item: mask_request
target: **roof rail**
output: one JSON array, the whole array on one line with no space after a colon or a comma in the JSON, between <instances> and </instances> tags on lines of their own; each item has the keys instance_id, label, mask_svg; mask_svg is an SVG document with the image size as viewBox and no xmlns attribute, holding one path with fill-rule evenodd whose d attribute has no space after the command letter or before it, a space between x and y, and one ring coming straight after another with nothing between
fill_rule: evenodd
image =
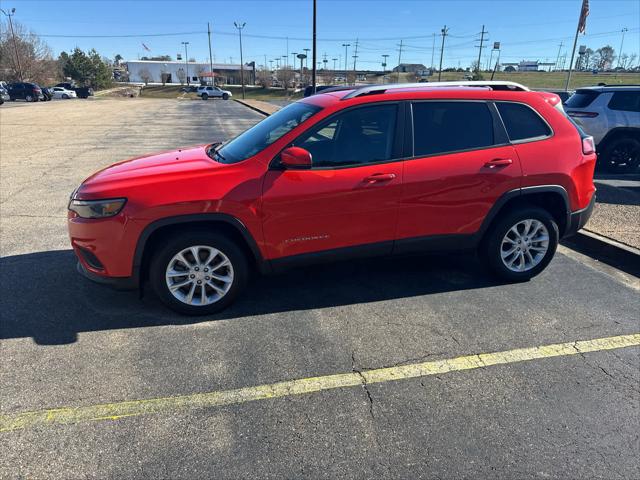
<instances>
[{"instance_id":1,"label":"roof rail","mask_svg":"<svg viewBox=\"0 0 640 480\"><path fill-rule=\"evenodd\" d=\"M361 96L367 95L384 93L391 90L414 88L458 87L472 87L489 88L496 90L529 91L527 87L518 83L507 81L452 81L450 82L432 82L378 85L372 85L361 87L355 87L354 91L344 96L341 100L345 100Z\"/></svg>"}]
</instances>

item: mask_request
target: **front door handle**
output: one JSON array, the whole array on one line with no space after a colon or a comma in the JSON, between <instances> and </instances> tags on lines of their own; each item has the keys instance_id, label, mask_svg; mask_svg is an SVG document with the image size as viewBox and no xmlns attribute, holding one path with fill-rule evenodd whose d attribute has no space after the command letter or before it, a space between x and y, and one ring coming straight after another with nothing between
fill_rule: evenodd
<instances>
[{"instance_id":1,"label":"front door handle","mask_svg":"<svg viewBox=\"0 0 640 480\"><path fill-rule=\"evenodd\" d=\"M367 177L365 177L364 181L368 183L374 183L379 182L388 181L392 180L396 178L396 174L392 173L377 173L379 174L374 174Z\"/></svg>"},{"instance_id":2,"label":"front door handle","mask_svg":"<svg viewBox=\"0 0 640 480\"><path fill-rule=\"evenodd\" d=\"M484 166L488 168L493 168L511 165L513 162L513 160L509 158L496 158L485 163Z\"/></svg>"}]
</instances>

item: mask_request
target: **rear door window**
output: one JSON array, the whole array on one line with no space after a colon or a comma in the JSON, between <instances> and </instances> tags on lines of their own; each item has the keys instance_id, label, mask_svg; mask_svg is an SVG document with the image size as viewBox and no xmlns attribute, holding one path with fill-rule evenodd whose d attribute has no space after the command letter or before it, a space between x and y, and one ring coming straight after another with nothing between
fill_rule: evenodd
<instances>
[{"instance_id":1,"label":"rear door window","mask_svg":"<svg viewBox=\"0 0 640 480\"><path fill-rule=\"evenodd\" d=\"M609 102L608 107L613 110L636 112L640 112L640 90L638 91L623 91L615 92Z\"/></svg>"},{"instance_id":2,"label":"rear door window","mask_svg":"<svg viewBox=\"0 0 640 480\"><path fill-rule=\"evenodd\" d=\"M581 90L578 90L567 100L565 105L569 108L584 108L590 105L598 96L599 92L592 90L585 89Z\"/></svg>"},{"instance_id":3,"label":"rear door window","mask_svg":"<svg viewBox=\"0 0 640 480\"><path fill-rule=\"evenodd\" d=\"M493 119L486 102L467 102L428 101L412 103L414 142L414 156L422 156L489 147L494 145Z\"/></svg>"},{"instance_id":4,"label":"rear door window","mask_svg":"<svg viewBox=\"0 0 640 480\"><path fill-rule=\"evenodd\" d=\"M497 102L496 105L511 141L519 141L543 138L551 135L551 129L543 119L532 109L524 104L503 102Z\"/></svg>"}]
</instances>

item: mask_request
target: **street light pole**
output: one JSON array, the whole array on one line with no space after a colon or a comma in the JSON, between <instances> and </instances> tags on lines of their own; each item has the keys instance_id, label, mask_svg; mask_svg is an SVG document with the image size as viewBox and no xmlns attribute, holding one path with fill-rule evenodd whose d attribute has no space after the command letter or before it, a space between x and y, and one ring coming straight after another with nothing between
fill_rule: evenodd
<instances>
[{"instance_id":1,"label":"street light pole","mask_svg":"<svg viewBox=\"0 0 640 480\"><path fill-rule=\"evenodd\" d=\"M0 9L3 14L8 17L9 21L12 38L14 46L15 53L16 59L16 65L17 67L19 80L22 82L23 81L22 70L20 62L16 39L12 24L12 16L15 15L15 8L12 8L9 14L4 10Z\"/></svg>"},{"instance_id":2,"label":"street light pole","mask_svg":"<svg viewBox=\"0 0 640 480\"><path fill-rule=\"evenodd\" d=\"M384 85L385 81L385 76L387 63L387 59L389 56L388 54L384 54L382 55L383 59L382 65L383 67L383 75L382 82Z\"/></svg>"},{"instance_id":3,"label":"street light pole","mask_svg":"<svg viewBox=\"0 0 640 480\"><path fill-rule=\"evenodd\" d=\"M188 46L189 42L183 42L185 41L181 42L184 46L185 52L185 61L186 71L187 81L187 85L190 85L190 80L188 63L188 59L187 44Z\"/></svg>"},{"instance_id":4,"label":"street light pole","mask_svg":"<svg viewBox=\"0 0 640 480\"><path fill-rule=\"evenodd\" d=\"M316 68L317 54L317 4L316 0L313 0L312 30L312 89L312 93L316 94L317 80L317 72Z\"/></svg>"},{"instance_id":5,"label":"street light pole","mask_svg":"<svg viewBox=\"0 0 640 480\"><path fill-rule=\"evenodd\" d=\"M240 64L241 80L242 94L242 98L245 99L245 93L244 72L243 54L242 43L242 35L241 33L246 24L244 21L241 25L239 22L234 22L234 26L238 29L239 33L240 57Z\"/></svg>"},{"instance_id":6,"label":"street light pole","mask_svg":"<svg viewBox=\"0 0 640 480\"><path fill-rule=\"evenodd\" d=\"M347 85L347 70L348 52L348 47L351 45L349 44L342 44L343 47L345 47L345 67L344 71L345 79L345 85Z\"/></svg>"},{"instance_id":7,"label":"street light pole","mask_svg":"<svg viewBox=\"0 0 640 480\"><path fill-rule=\"evenodd\" d=\"M213 64L212 57L211 36L211 31L209 22L207 23L208 29L208 38L209 54L210 64L211 84L213 87L214 83Z\"/></svg>"}]
</instances>

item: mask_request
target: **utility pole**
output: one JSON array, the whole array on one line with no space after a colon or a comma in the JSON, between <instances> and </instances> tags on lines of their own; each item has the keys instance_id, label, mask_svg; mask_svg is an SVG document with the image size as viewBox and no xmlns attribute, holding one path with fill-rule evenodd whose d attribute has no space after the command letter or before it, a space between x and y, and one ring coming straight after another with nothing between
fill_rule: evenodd
<instances>
[{"instance_id":1,"label":"utility pole","mask_svg":"<svg viewBox=\"0 0 640 480\"><path fill-rule=\"evenodd\" d=\"M478 59L477 66L477 72L480 72L481 66L481 55L483 46L484 38L485 33L489 33L485 31L485 27L483 24L482 29L480 42Z\"/></svg>"},{"instance_id":2,"label":"utility pole","mask_svg":"<svg viewBox=\"0 0 640 480\"><path fill-rule=\"evenodd\" d=\"M234 26L238 29L239 34L240 56L240 66L241 78L242 94L242 98L245 99L245 93L244 70L243 56L242 41L242 30L245 26L247 22L234 22Z\"/></svg>"},{"instance_id":3,"label":"utility pole","mask_svg":"<svg viewBox=\"0 0 640 480\"><path fill-rule=\"evenodd\" d=\"M16 60L16 65L18 73L18 77L21 83L23 81L22 70L17 46L16 39L12 24L12 16L15 15L15 8L12 8L9 14L4 10L0 9L3 14L8 17L9 21L12 38L15 52Z\"/></svg>"},{"instance_id":4,"label":"utility pole","mask_svg":"<svg viewBox=\"0 0 640 480\"><path fill-rule=\"evenodd\" d=\"M208 29L208 37L210 64L211 84L213 86L215 82L214 83L213 62L212 56L211 37L211 33L210 24L209 22L207 23Z\"/></svg>"},{"instance_id":5,"label":"utility pole","mask_svg":"<svg viewBox=\"0 0 640 480\"><path fill-rule=\"evenodd\" d=\"M356 39L355 45L355 49L353 57L354 61L353 68L354 73L356 70L356 63L358 56L358 39Z\"/></svg>"},{"instance_id":6,"label":"utility pole","mask_svg":"<svg viewBox=\"0 0 640 480\"><path fill-rule=\"evenodd\" d=\"M334 74L335 76L336 66L336 61L339 59L335 58L332 58L333 64L333 68Z\"/></svg>"},{"instance_id":7,"label":"utility pole","mask_svg":"<svg viewBox=\"0 0 640 480\"><path fill-rule=\"evenodd\" d=\"M188 64L188 60L187 45L190 43L188 42L183 42L185 41L181 42L184 46L185 52L185 64L186 68L187 84L188 85L190 84L190 80Z\"/></svg>"},{"instance_id":8,"label":"utility pole","mask_svg":"<svg viewBox=\"0 0 640 480\"><path fill-rule=\"evenodd\" d=\"M561 41L559 45L559 48L556 61L555 64L555 70L558 70L558 66L560 58L561 50L563 46L563 41Z\"/></svg>"},{"instance_id":9,"label":"utility pole","mask_svg":"<svg viewBox=\"0 0 640 480\"><path fill-rule=\"evenodd\" d=\"M384 84L385 79L384 79L386 71L387 62L387 58L390 56L388 54L384 54L382 55L383 59L382 65L383 67L383 74L382 83Z\"/></svg>"},{"instance_id":10,"label":"utility pole","mask_svg":"<svg viewBox=\"0 0 640 480\"><path fill-rule=\"evenodd\" d=\"M624 42L624 38L625 34L628 30L629 29L625 27L620 31L622 32L622 36L620 48L618 56L618 67L622 66L621 65L621 61L623 50L622 52Z\"/></svg>"},{"instance_id":11,"label":"utility pole","mask_svg":"<svg viewBox=\"0 0 640 480\"><path fill-rule=\"evenodd\" d=\"M274 71L273 70L273 60L270 60L268 61L269 63L270 72Z\"/></svg>"},{"instance_id":12,"label":"utility pole","mask_svg":"<svg viewBox=\"0 0 640 480\"><path fill-rule=\"evenodd\" d=\"M434 66L434 61L435 45L436 33L433 33L432 51L431 62L431 70L433 74Z\"/></svg>"},{"instance_id":13,"label":"utility pole","mask_svg":"<svg viewBox=\"0 0 640 480\"><path fill-rule=\"evenodd\" d=\"M344 71L345 79L345 85L347 85L347 71L348 51L348 47L351 45L349 44L343 43L342 46L345 47L345 67Z\"/></svg>"},{"instance_id":14,"label":"utility pole","mask_svg":"<svg viewBox=\"0 0 640 480\"><path fill-rule=\"evenodd\" d=\"M308 65L308 52L312 49L306 48L304 48L303 51L305 52L306 58L304 60L304 65L306 69Z\"/></svg>"},{"instance_id":15,"label":"utility pole","mask_svg":"<svg viewBox=\"0 0 640 480\"><path fill-rule=\"evenodd\" d=\"M312 69L312 93L316 93L317 79L316 73L317 47L317 4L316 0L313 0L313 16L312 21L313 25L312 48L312 62L313 60Z\"/></svg>"},{"instance_id":16,"label":"utility pole","mask_svg":"<svg viewBox=\"0 0 640 480\"><path fill-rule=\"evenodd\" d=\"M439 69L438 80L439 82L441 79L442 67L444 48L445 42L445 38L448 34L448 30L446 26L446 24L442 30L441 29L442 40Z\"/></svg>"},{"instance_id":17,"label":"utility pole","mask_svg":"<svg viewBox=\"0 0 640 480\"><path fill-rule=\"evenodd\" d=\"M400 66L401 64L401 58L403 46L403 40L401 39L399 46L398 66L397 67L398 71L396 72L398 73L397 78L397 82L395 83L399 83L399 74L401 70Z\"/></svg>"}]
</instances>

